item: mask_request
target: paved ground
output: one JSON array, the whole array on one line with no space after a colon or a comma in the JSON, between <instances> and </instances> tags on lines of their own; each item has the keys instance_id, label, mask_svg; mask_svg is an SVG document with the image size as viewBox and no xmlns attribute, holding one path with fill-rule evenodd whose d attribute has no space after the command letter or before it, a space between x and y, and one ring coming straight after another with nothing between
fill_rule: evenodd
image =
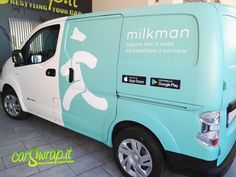
<instances>
[{"instance_id":1,"label":"paved ground","mask_svg":"<svg viewBox=\"0 0 236 177\"><path fill-rule=\"evenodd\" d=\"M3 112L0 105L0 177L72 177L76 176L83 177L117 177L122 176L115 165L113 159L112 151L104 145L96 141L61 127L39 118L32 116L29 119L21 121L14 121L7 117ZM16 151L26 151L34 147L38 147L40 151L55 149L63 149L71 146L73 147L72 157L76 162L72 164L50 165L45 165L34 167L28 167L27 163L11 163L11 154ZM225 177L236 177L236 160L228 173ZM167 172L166 177L182 177L178 175L171 174Z\"/></svg>"}]
</instances>

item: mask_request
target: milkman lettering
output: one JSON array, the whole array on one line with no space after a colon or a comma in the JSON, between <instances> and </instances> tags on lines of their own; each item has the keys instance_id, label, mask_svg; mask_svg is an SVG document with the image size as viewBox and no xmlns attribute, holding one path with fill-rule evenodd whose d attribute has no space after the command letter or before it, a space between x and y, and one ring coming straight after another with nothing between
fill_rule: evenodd
<instances>
[{"instance_id":1,"label":"milkman lettering","mask_svg":"<svg viewBox=\"0 0 236 177\"><path fill-rule=\"evenodd\" d=\"M188 39L190 34L190 30L185 28L186 29L170 29L172 30L162 29L154 30L149 27L143 27L145 28L140 28L139 31L131 31L127 33L127 40L145 40L164 39Z\"/></svg>"}]
</instances>

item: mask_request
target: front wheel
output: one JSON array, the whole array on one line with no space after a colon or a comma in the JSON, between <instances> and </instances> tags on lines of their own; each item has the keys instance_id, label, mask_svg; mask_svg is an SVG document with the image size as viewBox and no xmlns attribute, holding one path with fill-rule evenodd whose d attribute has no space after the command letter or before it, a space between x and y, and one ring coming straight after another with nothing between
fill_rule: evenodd
<instances>
[{"instance_id":1,"label":"front wheel","mask_svg":"<svg viewBox=\"0 0 236 177\"><path fill-rule=\"evenodd\" d=\"M162 151L160 146L157 140L146 130L142 128L138 127L131 127L123 130L115 137L114 144L114 149L113 149L115 161L117 165L123 174L124 176L131 177L161 177L164 171L165 164Z\"/></svg>"},{"instance_id":2,"label":"front wheel","mask_svg":"<svg viewBox=\"0 0 236 177\"><path fill-rule=\"evenodd\" d=\"M25 118L26 118L26 113L22 111L22 109L18 98L16 94L12 89L7 89L9 90L5 90L2 94L2 102L3 108L7 115L13 119L17 120L21 120Z\"/></svg>"}]
</instances>

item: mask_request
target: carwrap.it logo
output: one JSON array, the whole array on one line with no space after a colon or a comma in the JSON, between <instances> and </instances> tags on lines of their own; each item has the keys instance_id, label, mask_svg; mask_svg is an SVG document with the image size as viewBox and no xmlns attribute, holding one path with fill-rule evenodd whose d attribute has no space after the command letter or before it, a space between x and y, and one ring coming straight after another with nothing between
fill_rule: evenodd
<instances>
[{"instance_id":1,"label":"carwrap.it logo","mask_svg":"<svg viewBox=\"0 0 236 177\"><path fill-rule=\"evenodd\" d=\"M30 151L22 152L15 152L12 154L11 161L14 163L21 163L28 162L28 166L31 167L35 167L39 165L48 165L57 164L72 163L76 162L72 159L71 155L72 151L72 147L71 147L67 149L61 149L55 150L55 149L47 151L41 151L36 147L29 150Z\"/></svg>"},{"instance_id":2,"label":"carwrap.it logo","mask_svg":"<svg viewBox=\"0 0 236 177\"><path fill-rule=\"evenodd\" d=\"M9 1L10 0L0 0L0 4L7 4Z\"/></svg>"}]
</instances>

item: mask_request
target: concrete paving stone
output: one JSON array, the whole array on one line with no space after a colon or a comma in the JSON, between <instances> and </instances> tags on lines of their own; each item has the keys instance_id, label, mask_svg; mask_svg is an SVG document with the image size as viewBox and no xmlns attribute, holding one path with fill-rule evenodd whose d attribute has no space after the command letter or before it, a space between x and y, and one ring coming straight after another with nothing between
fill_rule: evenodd
<instances>
[{"instance_id":1,"label":"concrete paving stone","mask_svg":"<svg viewBox=\"0 0 236 177\"><path fill-rule=\"evenodd\" d=\"M0 171L4 170L5 168L5 166L3 162L2 158L0 158Z\"/></svg>"},{"instance_id":2,"label":"concrete paving stone","mask_svg":"<svg viewBox=\"0 0 236 177\"><path fill-rule=\"evenodd\" d=\"M35 118L37 119L34 119L33 123L36 123L35 127L37 127L40 132L41 130L42 135L45 135L57 132L57 133L68 134L69 132L70 136L73 135L77 134L77 133L73 131L59 125L57 125L51 122L38 117Z\"/></svg>"},{"instance_id":3,"label":"concrete paving stone","mask_svg":"<svg viewBox=\"0 0 236 177\"><path fill-rule=\"evenodd\" d=\"M1 116L0 122L1 124L6 123L13 122L14 120L8 117L3 110L1 106L0 111L0 118ZM1 101L1 100L0 99L0 101Z\"/></svg>"},{"instance_id":4,"label":"concrete paving stone","mask_svg":"<svg viewBox=\"0 0 236 177\"><path fill-rule=\"evenodd\" d=\"M74 148L72 147L83 145L81 144L87 143L91 141L91 139L81 135L79 136L74 136L64 139L56 141L50 144L56 149L65 149L70 147Z\"/></svg>"},{"instance_id":5,"label":"concrete paving stone","mask_svg":"<svg viewBox=\"0 0 236 177\"><path fill-rule=\"evenodd\" d=\"M21 120L24 121L29 121L30 123L30 127L29 124L27 125L18 126L14 127L13 128L16 134L20 133L24 133L32 131L37 131L41 133L39 134L41 134L49 129L55 129L52 124L52 123L42 119L43 118L35 117L37 118L32 117L26 120Z\"/></svg>"},{"instance_id":6,"label":"concrete paving stone","mask_svg":"<svg viewBox=\"0 0 236 177\"><path fill-rule=\"evenodd\" d=\"M39 127L41 128L38 128L42 130L41 134L44 135L50 135L56 133L60 133L64 135L65 134L66 136L69 132L71 136L71 134L68 130L58 125L55 125L54 123L54 125L50 123L50 125L48 125L45 127Z\"/></svg>"},{"instance_id":7,"label":"concrete paving stone","mask_svg":"<svg viewBox=\"0 0 236 177\"><path fill-rule=\"evenodd\" d=\"M65 164L62 164L46 170L33 175L30 177L74 177L75 175L75 174L69 166Z\"/></svg>"},{"instance_id":8,"label":"concrete paving stone","mask_svg":"<svg viewBox=\"0 0 236 177\"><path fill-rule=\"evenodd\" d=\"M12 160L12 154L4 157L2 157L2 158L6 168L11 168L22 164L26 164L28 162L17 162L13 163Z\"/></svg>"},{"instance_id":9,"label":"concrete paving stone","mask_svg":"<svg viewBox=\"0 0 236 177\"><path fill-rule=\"evenodd\" d=\"M39 132L35 131L32 131L34 132L19 134L21 135L16 135L9 137L8 136L2 137L0 139L0 147L3 146L12 144L20 142L31 139L37 137L41 136L40 135Z\"/></svg>"},{"instance_id":10,"label":"concrete paving stone","mask_svg":"<svg viewBox=\"0 0 236 177\"><path fill-rule=\"evenodd\" d=\"M107 172L108 173L113 177L121 177L122 175L122 174L115 163L115 161L113 160L109 162L102 165L103 169L105 169Z\"/></svg>"},{"instance_id":11,"label":"concrete paving stone","mask_svg":"<svg viewBox=\"0 0 236 177\"><path fill-rule=\"evenodd\" d=\"M103 162L103 164L113 160L113 158L112 149L108 148L104 148L104 149L98 151L90 154L93 158L98 159L102 164Z\"/></svg>"},{"instance_id":12,"label":"concrete paving stone","mask_svg":"<svg viewBox=\"0 0 236 177\"><path fill-rule=\"evenodd\" d=\"M11 128L1 128L0 131L0 137L7 137L5 136L10 137L15 135L15 134L14 130Z\"/></svg>"},{"instance_id":13,"label":"concrete paving stone","mask_svg":"<svg viewBox=\"0 0 236 177\"><path fill-rule=\"evenodd\" d=\"M52 134L50 135L46 136L48 135L42 136L42 135L25 141L23 141L25 146L26 146L27 149L31 149L30 148L39 146L51 143L58 140L65 138L66 137L60 136L57 134L52 135Z\"/></svg>"},{"instance_id":14,"label":"concrete paving stone","mask_svg":"<svg viewBox=\"0 0 236 177\"><path fill-rule=\"evenodd\" d=\"M88 155L75 159L75 163L69 164L68 164L73 170L77 175L89 170L90 170L99 166L102 165L102 162L90 155Z\"/></svg>"},{"instance_id":15,"label":"concrete paving stone","mask_svg":"<svg viewBox=\"0 0 236 177\"><path fill-rule=\"evenodd\" d=\"M9 124L10 120L6 118L4 118L1 114L0 116L2 116L1 121L0 119L0 123L1 125L8 124ZM4 127L4 126L0 126L0 127Z\"/></svg>"},{"instance_id":16,"label":"concrete paving stone","mask_svg":"<svg viewBox=\"0 0 236 177\"><path fill-rule=\"evenodd\" d=\"M83 173L77 176L80 177L111 177L103 168L99 167L94 169L93 169Z\"/></svg>"},{"instance_id":17,"label":"concrete paving stone","mask_svg":"<svg viewBox=\"0 0 236 177\"><path fill-rule=\"evenodd\" d=\"M11 128L14 130L14 133L19 135L20 134L29 133L33 131L38 131L38 129L35 129L35 127L22 126L20 127Z\"/></svg>"},{"instance_id":18,"label":"concrete paving stone","mask_svg":"<svg viewBox=\"0 0 236 177\"><path fill-rule=\"evenodd\" d=\"M59 139L68 139L68 138L73 136L70 132L66 131L58 130L54 130L56 131L52 131L46 132L47 131L41 132L42 136L45 136L54 138L58 138L59 136Z\"/></svg>"},{"instance_id":19,"label":"concrete paving stone","mask_svg":"<svg viewBox=\"0 0 236 177\"><path fill-rule=\"evenodd\" d=\"M106 148L107 149L103 149L78 158L73 160L75 160L75 163L69 164L68 165L74 170L76 174L80 174L86 171L102 165L112 160L111 150Z\"/></svg>"},{"instance_id":20,"label":"concrete paving stone","mask_svg":"<svg viewBox=\"0 0 236 177\"><path fill-rule=\"evenodd\" d=\"M25 148L23 144L21 143L18 143L14 144L3 146L0 147L0 157L6 156L14 152L23 151L25 150Z\"/></svg>"},{"instance_id":21,"label":"concrete paving stone","mask_svg":"<svg viewBox=\"0 0 236 177\"><path fill-rule=\"evenodd\" d=\"M2 171L0 171L0 177L26 177L37 173L40 171L35 167L28 167L28 165L26 164L21 164L23 165L16 166L12 168L6 169Z\"/></svg>"},{"instance_id":22,"label":"concrete paving stone","mask_svg":"<svg viewBox=\"0 0 236 177\"><path fill-rule=\"evenodd\" d=\"M0 129L7 128L12 128L10 124L12 123L8 121L4 121L6 122L1 122L0 125ZM1 119L2 119L1 115L0 118Z\"/></svg>"},{"instance_id":23,"label":"concrete paving stone","mask_svg":"<svg viewBox=\"0 0 236 177\"><path fill-rule=\"evenodd\" d=\"M106 172L110 174L112 177L121 177L122 175L120 171L116 165L114 161L111 161L107 163L103 165L102 164L103 169L107 171Z\"/></svg>"},{"instance_id":24,"label":"concrete paving stone","mask_svg":"<svg viewBox=\"0 0 236 177\"><path fill-rule=\"evenodd\" d=\"M2 113L3 109L0 109L0 113L1 111L0 115L1 119L0 122L3 123L9 122L13 122L14 120L8 117L9 116L4 113L6 112ZM0 104L1 104L1 103L0 102Z\"/></svg>"},{"instance_id":25,"label":"concrete paving stone","mask_svg":"<svg viewBox=\"0 0 236 177\"><path fill-rule=\"evenodd\" d=\"M47 164L49 165L46 164L44 165L39 165L37 166L39 170L40 171L44 171L51 168L55 167L59 165L62 165L60 164Z\"/></svg>"},{"instance_id":26,"label":"concrete paving stone","mask_svg":"<svg viewBox=\"0 0 236 177\"><path fill-rule=\"evenodd\" d=\"M30 117L29 119L25 119L23 120L17 121L8 117L7 119L6 117L7 121L8 122L1 122L0 127L0 129L5 128L9 128L24 127L31 127L28 125L33 125L31 124L35 121L30 120ZM0 114L0 121L3 117L2 118ZM1 109L0 111L1 113Z\"/></svg>"},{"instance_id":27,"label":"concrete paving stone","mask_svg":"<svg viewBox=\"0 0 236 177\"><path fill-rule=\"evenodd\" d=\"M82 145L77 146L73 147L73 151L71 155L72 158L75 159L82 156L89 154L93 152L95 152L108 147L105 146L105 145L99 142L92 140L90 142L82 144Z\"/></svg>"},{"instance_id":28,"label":"concrete paving stone","mask_svg":"<svg viewBox=\"0 0 236 177\"><path fill-rule=\"evenodd\" d=\"M46 144L39 146L34 146L38 148L38 150L42 152L42 151L46 151L53 150L55 149L50 145L52 144ZM27 150L30 150L32 148L27 148Z\"/></svg>"}]
</instances>

